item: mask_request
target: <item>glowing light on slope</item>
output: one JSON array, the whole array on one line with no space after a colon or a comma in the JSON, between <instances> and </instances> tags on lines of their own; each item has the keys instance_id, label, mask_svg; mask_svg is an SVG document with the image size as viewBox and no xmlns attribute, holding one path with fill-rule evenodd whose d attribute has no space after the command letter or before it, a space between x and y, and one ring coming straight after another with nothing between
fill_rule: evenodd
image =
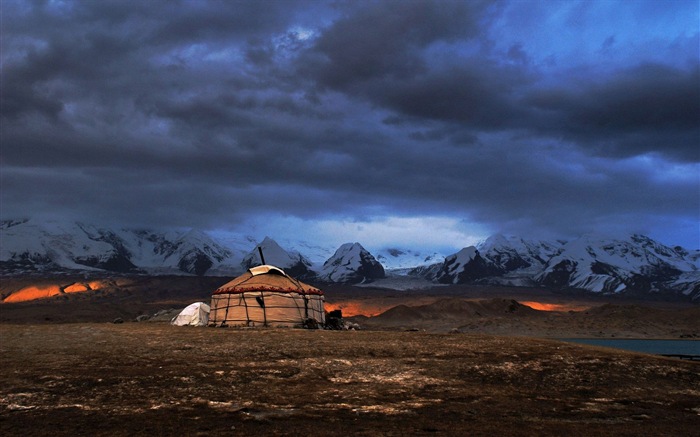
<instances>
[{"instance_id":1,"label":"glowing light on slope","mask_svg":"<svg viewBox=\"0 0 700 437\"><path fill-rule=\"evenodd\" d=\"M82 283L75 283L73 284L68 286L64 288L63 292L68 293L84 292L88 290L89 290L89 288L86 284Z\"/></svg>"},{"instance_id":2,"label":"glowing light on slope","mask_svg":"<svg viewBox=\"0 0 700 437\"><path fill-rule=\"evenodd\" d=\"M45 299L62 293L59 285L44 285L42 286L29 286L25 287L5 298L3 302L8 303L21 302L39 299Z\"/></svg>"},{"instance_id":3,"label":"glowing light on slope","mask_svg":"<svg viewBox=\"0 0 700 437\"><path fill-rule=\"evenodd\" d=\"M582 311L590 308L590 306L583 305L579 304L557 304L540 302L532 301L524 301L520 303L536 310L543 311Z\"/></svg>"},{"instance_id":4,"label":"glowing light on slope","mask_svg":"<svg viewBox=\"0 0 700 437\"><path fill-rule=\"evenodd\" d=\"M362 315L370 317L375 316L385 311L391 307L389 306L381 306L367 302L353 301L342 301L331 303L326 302L324 306L325 311L342 310L343 317L351 317L353 316Z\"/></svg>"},{"instance_id":5,"label":"glowing light on slope","mask_svg":"<svg viewBox=\"0 0 700 437\"><path fill-rule=\"evenodd\" d=\"M30 301L34 300L50 298L61 294L78 293L98 290L106 286L100 281L91 281L89 282L77 282L66 285L57 284L39 285L33 285L25 287L11 294L2 301L5 303L13 303Z\"/></svg>"}]
</instances>

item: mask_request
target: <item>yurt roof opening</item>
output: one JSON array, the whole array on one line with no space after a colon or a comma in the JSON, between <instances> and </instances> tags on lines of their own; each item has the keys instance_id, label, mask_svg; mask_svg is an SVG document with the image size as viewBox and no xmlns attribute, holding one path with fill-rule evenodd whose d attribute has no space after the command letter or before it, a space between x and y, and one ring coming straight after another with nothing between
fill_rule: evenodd
<instances>
[{"instance_id":1,"label":"yurt roof opening","mask_svg":"<svg viewBox=\"0 0 700 437\"><path fill-rule=\"evenodd\" d=\"M319 327L325 323L324 296L321 290L289 276L280 268L270 265L263 265L251 268L247 272L216 289L211 298L210 326L234 326L309 327Z\"/></svg>"}]
</instances>

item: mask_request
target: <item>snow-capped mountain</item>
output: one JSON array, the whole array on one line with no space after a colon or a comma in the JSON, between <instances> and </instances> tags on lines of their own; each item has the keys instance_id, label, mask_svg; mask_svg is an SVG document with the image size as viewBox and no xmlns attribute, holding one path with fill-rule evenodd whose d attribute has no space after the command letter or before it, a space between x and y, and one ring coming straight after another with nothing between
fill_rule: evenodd
<instances>
[{"instance_id":1,"label":"snow-capped mountain","mask_svg":"<svg viewBox=\"0 0 700 437\"><path fill-rule=\"evenodd\" d=\"M166 271L178 271L200 275L207 273L213 267L226 268L226 262L232 260L234 253L216 242L206 234L197 230L191 230L184 232L168 232L162 233L143 230L122 230L121 240L133 263L152 272L162 269Z\"/></svg>"},{"instance_id":2,"label":"snow-capped mountain","mask_svg":"<svg viewBox=\"0 0 700 437\"><path fill-rule=\"evenodd\" d=\"M552 242L536 240L528 240L515 236L505 236L501 234L496 234L475 246L487 264L499 271L498 275L490 275L482 276L481 282L500 285L513 286L531 286L536 285L532 277L542 271L549 259L560 251L563 243L559 241Z\"/></svg>"},{"instance_id":3,"label":"snow-capped mountain","mask_svg":"<svg viewBox=\"0 0 700 437\"><path fill-rule=\"evenodd\" d=\"M446 284L479 283L526 286L540 285L558 289L576 289L602 293L681 293L695 300L700 299L700 268L696 254L679 247L671 248L642 235L632 235L624 240L588 235L566 243L558 242L529 241L516 237L506 237L497 235L488 239L477 247L471 246L447 257L443 263L414 269L409 273Z\"/></svg>"},{"instance_id":4,"label":"snow-capped mountain","mask_svg":"<svg viewBox=\"0 0 700 437\"><path fill-rule=\"evenodd\" d=\"M278 243L269 237L265 237L263 241L254 247L255 248L245 256L241 262L241 266L246 269L263 264L263 260L260 257L259 247L263 251L264 263L276 266L283 269L286 273L294 277L301 278L308 278L316 275L310 268L312 263L297 251L287 251L280 247Z\"/></svg>"},{"instance_id":5,"label":"snow-capped mountain","mask_svg":"<svg viewBox=\"0 0 700 437\"><path fill-rule=\"evenodd\" d=\"M347 243L340 246L332 257L325 262L321 271L317 279L329 282L352 283L356 283L365 282L369 280L383 278L385 275L384 269L380 263L366 250L357 242L355 243Z\"/></svg>"},{"instance_id":6,"label":"snow-capped mountain","mask_svg":"<svg viewBox=\"0 0 700 437\"><path fill-rule=\"evenodd\" d=\"M505 236L501 234L495 234L476 246L482 257L503 272L511 272L517 270L522 271L539 272L550 258L555 255L560 251L562 244L559 242L531 241L515 236Z\"/></svg>"},{"instance_id":7,"label":"snow-capped mountain","mask_svg":"<svg viewBox=\"0 0 700 437\"><path fill-rule=\"evenodd\" d=\"M115 245L106 240L114 239L112 235L100 235L97 230L75 223L68 224L50 223L39 225L23 219L23 221L5 221L0 224L2 232L2 245L0 245L0 258L4 270L22 269L39 270L50 270L61 267L71 269L132 271L137 269L128 259L121 245Z\"/></svg>"},{"instance_id":8,"label":"snow-capped mountain","mask_svg":"<svg viewBox=\"0 0 700 437\"><path fill-rule=\"evenodd\" d=\"M330 255L326 256L315 266L302 254L294 250L285 250L273 239L266 237L257 245L252 237L240 235L228 235L225 246L199 230L177 231L164 231L137 229L113 229L74 222L35 222L30 220L0 222L0 266L3 274L52 273L62 273L67 271L98 272L115 272L123 274L154 274L237 275L249 268L261 264L258 247L262 248L265 262L280 267L292 276L307 279L315 278L322 264ZM332 255L332 249L323 249L300 242L301 247L312 248L317 258L322 257L324 252ZM366 270L370 269L362 262L359 267Z\"/></svg>"},{"instance_id":9,"label":"snow-capped mountain","mask_svg":"<svg viewBox=\"0 0 700 437\"><path fill-rule=\"evenodd\" d=\"M544 285L559 287L564 286L598 292L612 293L632 290L642 292L666 291L669 287L668 282L676 282L685 272L691 283L694 273L698 273L698 268L688 256L688 252L682 249L670 248L641 235L631 235L627 240L619 240L593 235L587 235L562 246L561 252L550 259L542 272L535 277L536 281Z\"/></svg>"},{"instance_id":10,"label":"snow-capped mountain","mask_svg":"<svg viewBox=\"0 0 700 437\"><path fill-rule=\"evenodd\" d=\"M448 284L454 284L471 282L484 277L500 275L503 271L498 266L484 259L475 247L471 246L461 250L457 253L447 257L441 267L436 273L433 279L439 283Z\"/></svg>"},{"instance_id":11,"label":"snow-capped mountain","mask_svg":"<svg viewBox=\"0 0 700 437\"><path fill-rule=\"evenodd\" d=\"M255 238L241 234L229 234L224 242L198 230L168 231L107 228L83 223L18 221L0 222L0 268L3 275L35 273L90 272L117 272L125 274L185 274L230 276L240 274L246 269L260 264L258 246L262 247L266 263L276 265L296 277L332 282L357 283L384 277L386 268L393 276L402 275L441 284L475 283L514 286L541 286L563 290L576 289L599 293L665 293L685 296L700 302L700 251L666 246L642 235L630 235L622 238L588 235L569 241L534 241L512 236L494 235L476 246L467 247L450 256L396 248L377 251L376 258L358 243L344 244L333 253L332 249L302 242L285 241L285 249L268 236L257 245Z\"/></svg>"},{"instance_id":12,"label":"snow-capped mountain","mask_svg":"<svg viewBox=\"0 0 700 437\"><path fill-rule=\"evenodd\" d=\"M34 223L29 220L1 222L2 242L0 249L0 265L5 273L11 273L71 270L98 271L109 271L123 273L170 273L177 272L201 275L207 272L211 267L224 265L234 255L231 251L219 245L204 233L192 230L187 232L163 232L123 229L113 230L80 223Z\"/></svg>"}]
</instances>

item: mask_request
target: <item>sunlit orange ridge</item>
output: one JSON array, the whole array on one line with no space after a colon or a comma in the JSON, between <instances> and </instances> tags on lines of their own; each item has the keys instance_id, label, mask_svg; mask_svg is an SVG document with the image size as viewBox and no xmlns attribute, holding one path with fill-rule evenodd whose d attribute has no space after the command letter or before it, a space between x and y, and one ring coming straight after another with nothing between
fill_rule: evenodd
<instances>
[{"instance_id":1,"label":"sunlit orange ridge","mask_svg":"<svg viewBox=\"0 0 700 437\"><path fill-rule=\"evenodd\" d=\"M65 293L75 293L98 290L104 286L98 280L85 283L73 283L67 286L62 286L58 284L35 285L27 286L11 294L2 301L8 303L13 303L30 301L34 300L50 298Z\"/></svg>"},{"instance_id":2,"label":"sunlit orange ridge","mask_svg":"<svg viewBox=\"0 0 700 437\"><path fill-rule=\"evenodd\" d=\"M389 306L381 306L374 304L356 301L341 301L339 302L330 303L326 302L324 306L326 311L341 310L344 317L350 317L360 315L369 316L367 317L375 316L389 309Z\"/></svg>"},{"instance_id":3,"label":"sunlit orange ridge","mask_svg":"<svg viewBox=\"0 0 700 437\"><path fill-rule=\"evenodd\" d=\"M536 310L543 311L581 311L590 308L589 306L578 304L559 304L547 303L532 301L522 301L521 304L528 306Z\"/></svg>"}]
</instances>

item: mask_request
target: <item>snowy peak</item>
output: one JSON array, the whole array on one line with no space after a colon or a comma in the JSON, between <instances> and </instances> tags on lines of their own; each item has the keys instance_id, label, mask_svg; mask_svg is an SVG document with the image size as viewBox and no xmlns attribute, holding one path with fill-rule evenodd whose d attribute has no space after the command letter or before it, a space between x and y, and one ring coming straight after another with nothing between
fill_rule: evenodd
<instances>
[{"instance_id":1,"label":"snowy peak","mask_svg":"<svg viewBox=\"0 0 700 437\"><path fill-rule=\"evenodd\" d=\"M663 282L676 280L685 272L690 273L697 272L697 267L689 256L688 252L665 246L643 235L634 234L623 240L608 238L598 235L585 235L564 245L560 253L550 259L544 269L536 278L538 282L548 286L577 288L597 292L610 293L628 291L644 292L665 291L669 286Z\"/></svg>"},{"instance_id":2,"label":"snowy peak","mask_svg":"<svg viewBox=\"0 0 700 437\"><path fill-rule=\"evenodd\" d=\"M454 272L456 267L458 266L467 264L475 259L479 254L478 250L474 246L470 246L460 250L460 251L446 258L445 264L453 267L450 270Z\"/></svg>"},{"instance_id":3,"label":"snowy peak","mask_svg":"<svg viewBox=\"0 0 700 437\"><path fill-rule=\"evenodd\" d=\"M205 234L199 231L179 232L159 232L153 231L103 228L78 222L70 223L49 222L38 224L27 221L2 224L3 244L0 250L0 261L5 272L12 273L70 270L112 271L122 273L147 272L156 273L179 272L200 275L204 274L213 266L220 264L231 256L231 252L217 244Z\"/></svg>"},{"instance_id":4,"label":"snowy peak","mask_svg":"<svg viewBox=\"0 0 700 437\"><path fill-rule=\"evenodd\" d=\"M204 275L213 267L221 265L229 261L232 256L232 252L217 243L203 232L196 230L181 232L172 231L160 232L149 230L132 230L124 229L120 232L124 246L129 252L133 263L153 273L175 271L199 275Z\"/></svg>"},{"instance_id":5,"label":"snowy peak","mask_svg":"<svg viewBox=\"0 0 700 437\"><path fill-rule=\"evenodd\" d=\"M10 271L28 269L32 271L49 271L61 268L88 270L106 270L124 272L136 271L136 267L129 259L129 254L120 238L112 233L78 223L69 223L49 222L45 224L36 224L28 220L12 223L4 222L2 230L3 234L3 243L0 249L0 260L4 269Z\"/></svg>"},{"instance_id":6,"label":"snowy peak","mask_svg":"<svg viewBox=\"0 0 700 437\"><path fill-rule=\"evenodd\" d=\"M510 272L518 270L540 270L546 263L549 259L561 250L561 246L558 242L532 241L515 236L505 236L501 234L496 234L478 245L478 249L483 258L498 268L505 272Z\"/></svg>"},{"instance_id":7,"label":"snowy peak","mask_svg":"<svg viewBox=\"0 0 700 437\"><path fill-rule=\"evenodd\" d=\"M665 246L643 235L635 234L619 239L596 235L585 235L569 242L554 242L526 240L519 237L507 237L499 234L491 237L475 247L471 246L445 258L444 263L413 269L410 274L446 284L477 283L522 286L543 286L560 289L574 289L606 293L662 293L683 294L695 300L700 299L700 270L697 264L697 255L682 248Z\"/></svg>"},{"instance_id":8,"label":"snowy peak","mask_svg":"<svg viewBox=\"0 0 700 437\"><path fill-rule=\"evenodd\" d=\"M454 284L470 282L480 278L491 276L501 273L494 265L485 260L474 246L469 246L452 255L447 257L433 279L440 283L447 284Z\"/></svg>"},{"instance_id":9,"label":"snowy peak","mask_svg":"<svg viewBox=\"0 0 700 437\"><path fill-rule=\"evenodd\" d=\"M276 266L281 268L288 274L293 277L302 278L308 278L314 275L310 269L311 263L299 253L294 251L289 252L285 250L274 240L266 236L263 241L256 245L255 248L244 257L241 263L244 269L248 269L263 264L260 254L261 249L264 259L264 263Z\"/></svg>"},{"instance_id":10,"label":"snowy peak","mask_svg":"<svg viewBox=\"0 0 700 437\"><path fill-rule=\"evenodd\" d=\"M363 247L358 243L345 243L338 248L332 257L325 262L319 276L320 280L331 282L352 283L358 283L365 282L385 277L384 267Z\"/></svg>"},{"instance_id":11,"label":"snowy peak","mask_svg":"<svg viewBox=\"0 0 700 437\"><path fill-rule=\"evenodd\" d=\"M177 266L179 270L200 275L204 274L215 265L223 262L232 256L232 252L216 243L206 234L198 230L193 229L187 232L183 235L175 239L172 250L168 253L166 258L174 257L177 261Z\"/></svg>"},{"instance_id":12,"label":"snowy peak","mask_svg":"<svg viewBox=\"0 0 700 437\"><path fill-rule=\"evenodd\" d=\"M603 263L632 272L639 273L654 267L671 268L681 271L693 270L697 269L692 260L686 259L687 253L670 248L641 235L633 235L624 240L612 239L601 239L597 236L586 235L578 239L564 245L558 258L567 259L579 262L590 263L596 262Z\"/></svg>"}]
</instances>

